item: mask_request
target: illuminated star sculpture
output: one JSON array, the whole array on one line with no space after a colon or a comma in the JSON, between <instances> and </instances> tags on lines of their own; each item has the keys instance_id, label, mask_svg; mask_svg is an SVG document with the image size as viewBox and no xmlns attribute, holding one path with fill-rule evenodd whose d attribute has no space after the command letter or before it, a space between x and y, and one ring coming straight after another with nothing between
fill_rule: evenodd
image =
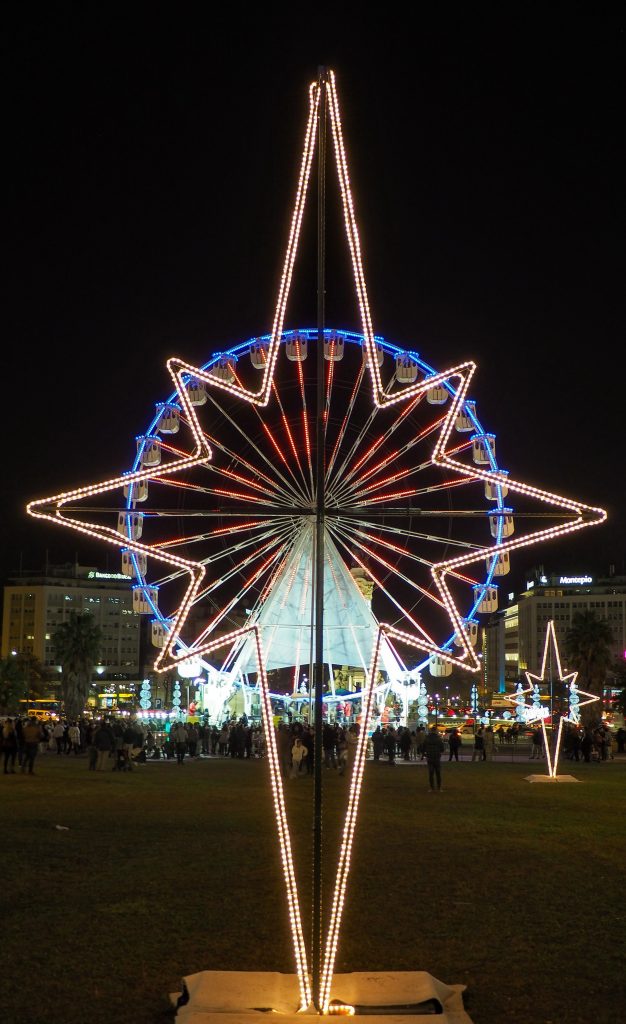
<instances>
[{"instance_id":1,"label":"illuminated star sculpture","mask_svg":"<svg viewBox=\"0 0 626 1024\"><path fill-rule=\"evenodd\" d=\"M579 690L576 683L578 672L572 672L563 674L562 670L559 650L555 631L554 620L548 622L540 675L535 675L526 671L527 680L533 689L532 679L536 685L546 680L546 667L550 648L553 652L557 678L559 682L567 686L569 692L568 703L568 714L560 718L554 752L551 759L549 744L545 726L545 720L541 718L541 724L548 765L548 773L550 778L556 779L562 738L562 728L565 721L576 725L580 724L580 708L584 706L599 700L598 696ZM590 699L580 702L580 696L588 697ZM554 676L550 669L550 675L553 682Z\"/></svg>"},{"instance_id":2,"label":"illuminated star sculpture","mask_svg":"<svg viewBox=\"0 0 626 1024\"><path fill-rule=\"evenodd\" d=\"M184 487L190 470L212 466L213 448L201 427L189 388L198 384L210 393L224 392L255 410L266 407L275 393L274 375L281 343L317 137L322 88L326 90L334 151L363 336L373 407L380 409L419 401L434 389L441 388L450 400L439 424L430 459L432 465L451 472L456 482L483 481L485 493L497 498L510 493L548 510L560 522L512 538L512 523L503 509L495 509L491 518L496 543L488 547L473 545L462 554L432 564L431 571L439 607L448 620L459 652L437 642L417 619L405 614L405 627L389 622L379 623L362 698L362 722L355 755L324 954L320 987L322 1011L327 1012L349 869L382 643L394 639L411 649L476 673L480 666L466 622L452 594L451 580L472 585L471 566L485 567L489 578L507 573L510 553L604 521L605 511L513 479L496 467L492 435L481 434L461 443L451 441L455 422L467 406L468 389L477 366L465 361L401 389L385 387L380 374L344 144L334 74L330 71L326 80L313 83L309 90L309 110L297 189L271 333L264 356L260 386L256 389L246 386L232 367L222 374L204 370L176 357L166 361L189 440L185 446L162 438L141 438L141 465L136 471L29 502L28 514L121 549L137 564L150 558L174 579L184 581L184 593L172 614L154 667L161 672L193 657L207 656L227 640L214 641L205 627L190 640L183 633L190 611L205 583L206 564L177 554L178 539L153 543L142 541L143 515L135 505L143 500L149 481ZM310 1004L310 984L280 778L275 753L270 749L273 795L289 904L289 913L303 1009ZM266 681L266 666L259 636L254 633L266 737L272 744L273 726ZM110 494L117 505L122 490L133 506L118 514L117 525L92 510L94 497ZM248 474L231 472L232 483L263 497L264 477L250 465ZM252 584L269 569L280 572L280 557L268 547L267 555ZM157 589L141 585L138 599L156 610ZM366 559L358 555L356 545L352 553L356 564L367 571ZM245 630L228 634L232 644ZM81 505L87 518L78 517ZM482 458L472 459L478 449Z\"/></svg>"}]
</instances>

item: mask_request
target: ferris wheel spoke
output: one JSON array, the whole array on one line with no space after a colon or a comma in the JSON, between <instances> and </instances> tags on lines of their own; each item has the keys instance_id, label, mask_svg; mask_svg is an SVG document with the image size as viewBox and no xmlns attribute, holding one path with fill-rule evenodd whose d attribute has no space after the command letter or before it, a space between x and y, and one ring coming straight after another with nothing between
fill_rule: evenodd
<instances>
[{"instance_id":1,"label":"ferris wheel spoke","mask_svg":"<svg viewBox=\"0 0 626 1024\"><path fill-rule=\"evenodd\" d=\"M298 380L302 407L301 411L304 449L306 453L310 483L310 492L313 496L315 492L315 486L313 472L313 467L311 441L311 434L309 429L308 416L302 359L298 357L297 364ZM296 345L299 356L301 342L297 338Z\"/></svg>"},{"instance_id":2,"label":"ferris wheel spoke","mask_svg":"<svg viewBox=\"0 0 626 1024\"><path fill-rule=\"evenodd\" d=\"M492 549L493 544L483 544L471 539L452 537L447 534L440 534L433 532L423 533L406 530L400 527L393 531L403 536L418 538L432 544L439 545L444 547L457 546L467 551L474 551L478 553L484 553L486 557ZM394 528L363 519L355 520L362 525L366 521L371 528L378 530L386 529L390 531ZM425 514L429 518L445 520L452 518L449 513L443 512L431 513L429 512ZM435 561L440 561L440 557L436 557ZM425 513L419 512L420 517Z\"/></svg>"},{"instance_id":3,"label":"ferris wheel spoke","mask_svg":"<svg viewBox=\"0 0 626 1024\"><path fill-rule=\"evenodd\" d=\"M284 503L285 497L284 491L279 491L275 488L271 490L259 483L231 469L213 464L209 462L206 466L206 470L211 474L224 477L229 481L233 481L237 484L249 487L260 494L273 499L281 499ZM205 493L210 493L210 490L204 487Z\"/></svg>"},{"instance_id":4,"label":"ferris wheel spoke","mask_svg":"<svg viewBox=\"0 0 626 1024\"><path fill-rule=\"evenodd\" d=\"M202 632L198 638L198 642L201 642L214 631L217 627L243 599L253 587L257 585L262 576L271 569L271 566L282 558L283 555L284 543L276 552L272 553L252 575L247 578L238 593L228 601L224 608L212 619Z\"/></svg>"},{"instance_id":5,"label":"ferris wheel spoke","mask_svg":"<svg viewBox=\"0 0 626 1024\"><path fill-rule=\"evenodd\" d=\"M270 550L276 547L279 542L276 538L272 538L261 545L255 545L255 550L251 553L245 555L228 570L206 587L199 591L197 597L198 601L211 594L237 576L245 569L246 569L257 561Z\"/></svg>"},{"instance_id":6,"label":"ferris wheel spoke","mask_svg":"<svg viewBox=\"0 0 626 1024\"><path fill-rule=\"evenodd\" d=\"M343 479L344 483L350 482L358 471L363 469L395 432L407 416L413 412L422 399L421 395L416 397L403 408L398 411L391 425L373 441L369 447L360 457L349 472L340 472L337 477L339 483ZM433 429L432 426L415 438L414 444L423 439ZM383 460L383 465L397 457L398 452L394 452ZM348 466L346 461L343 466Z\"/></svg>"},{"instance_id":7,"label":"ferris wheel spoke","mask_svg":"<svg viewBox=\"0 0 626 1024\"><path fill-rule=\"evenodd\" d=\"M365 504L373 499L365 497L375 494L377 490L389 484L395 484L425 470L430 466L430 461L420 465L404 469L375 483L371 483L351 495L351 501L356 505L365 499ZM403 496L416 497L443 491L447 493L453 489L475 483L475 476L469 476L458 479L446 480L420 487L415 487L408 491L403 492ZM484 517L489 513L482 508L477 514ZM454 510L450 509L445 515L454 515ZM380 501L380 496L373 500ZM384 499L392 497L383 495Z\"/></svg>"},{"instance_id":8,"label":"ferris wheel spoke","mask_svg":"<svg viewBox=\"0 0 626 1024\"><path fill-rule=\"evenodd\" d=\"M407 574L399 570L398 565L389 561L373 546L363 543L363 540L358 539L359 534L355 531L345 531L346 538L350 537L351 543L355 545L367 555L369 559L375 559L382 568L396 576L409 586L419 592L422 596L427 597L440 607L444 608L445 606L442 600L436 596L427 589L421 586ZM371 536L367 539L371 541L376 541L375 537Z\"/></svg>"},{"instance_id":9,"label":"ferris wheel spoke","mask_svg":"<svg viewBox=\"0 0 626 1024\"><path fill-rule=\"evenodd\" d=\"M326 376L326 388L324 408L324 436L326 439L330 412L332 388L334 373L334 352L336 344L336 340L332 337L329 342L331 358L328 361Z\"/></svg>"},{"instance_id":10,"label":"ferris wheel spoke","mask_svg":"<svg viewBox=\"0 0 626 1024\"><path fill-rule=\"evenodd\" d=\"M360 482L365 482L373 477L379 472L383 471L389 463L396 461L404 456L433 433L439 432L443 417L423 430L399 448L389 454L377 464L364 473L358 478ZM369 451L367 459L360 460L354 470L362 469L364 466L375 453L374 451ZM432 464L432 459L429 457L427 461L417 468L422 469ZM387 440L390 432L384 436L382 440Z\"/></svg>"},{"instance_id":11,"label":"ferris wheel spoke","mask_svg":"<svg viewBox=\"0 0 626 1024\"><path fill-rule=\"evenodd\" d=\"M291 478L296 490L300 495L300 500L306 499L306 495L302 490L301 485L293 470L291 463L274 435L273 431L265 421L258 408L255 405L252 410L266 436ZM288 437L293 443L290 431ZM295 453L295 444L292 449Z\"/></svg>"},{"instance_id":12,"label":"ferris wheel spoke","mask_svg":"<svg viewBox=\"0 0 626 1024\"><path fill-rule=\"evenodd\" d=\"M301 494L296 482L295 488L292 482L284 475L275 462L272 461L252 439L240 423L228 414L221 406L213 394L209 394L208 399L216 408L223 417L232 425L237 433L244 439L245 443L254 449L263 462L271 471L271 473L279 478L287 491L292 495L292 500L301 500ZM279 448L281 462L286 460ZM293 473L291 470L290 474L293 479Z\"/></svg>"},{"instance_id":13,"label":"ferris wheel spoke","mask_svg":"<svg viewBox=\"0 0 626 1024\"><path fill-rule=\"evenodd\" d=\"M205 435L210 445L218 449L235 463L240 465L255 476L262 480L275 490L277 494L281 494L286 500L292 500L294 495L279 484L275 478L269 476L258 467L252 464L240 454L230 449L215 437L205 433ZM271 467L275 471L274 465L270 462ZM208 463L207 467L212 465L212 463Z\"/></svg>"},{"instance_id":14,"label":"ferris wheel spoke","mask_svg":"<svg viewBox=\"0 0 626 1024\"><path fill-rule=\"evenodd\" d=\"M265 518L256 522L246 521L240 524L230 523L228 526L209 531L175 538L160 542L154 546L158 549L172 550L177 547L204 544L223 536L234 536L240 532L250 537L250 543L254 543L260 538L264 538L268 525L269 520ZM184 574L181 570L157 581L157 585L179 578ZM252 531L261 530L265 531L261 534L257 534ZM276 528L272 527L274 533Z\"/></svg>"},{"instance_id":15,"label":"ferris wheel spoke","mask_svg":"<svg viewBox=\"0 0 626 1024\"><path fill-rule=\"evenodd\" d=\"M374 405L369 414L365 422L358 432L356 437L347 451L342 457L342 461L334 476L335 486L340 482L348 466L358 450L360 445L368 435L377 416L381 411L379 407ZM391 389L391 381L385 389L385 393L389 393Z\"/></svg>"},{"instance_id":16,"label":"ferris wheel spoke","mask_svg":"<svg viewBox=\"0 0 626 1024\"><path fill-rule=\"evenodd\" d=\"M359 488L358 482L351 485L350 490L349 497L344 499L344 504L349 500L352 504L357 504L368 495L372 495L389 485L394 485L416 474L421 473L430 466L430 460L427 462L402 469L397 472L385 477L378 481Z\"/></svg>"},{"instance_id":17,"label":"ferris wheel spoke","mask_svg":"<svg viewBox=\"0 0 626 1024\"><path fill-rule=\"evenodd\" d=\"M325 479L326 485L328 486L338 453L345 436L346 430L353 413L357 396L363 380L365 369L362 363L359 373L355 381L350 399L334 445L333 451L326 470Z\"/></svg>"},{"instance_id":18,"label":"ferris wheel spoke","mask_svg":"<svg viewBox=\"0 0 626 1024\"><path fill-rule=\"evenodd\" d=\"M412 552L406 547L402 547L378 535L379 525L362 521L350 523L342 519L341 526L347 535L377 544L386 550L406 558L430 570L435 562Z\"/></svg>"},{"instance_id":19,"label":"ferris wheel spoke","mask_svg":"<svg viewBox=\"0 0 626 1024\"><path fill-rule=\"evenodd\" d=\"M246 500L271 505L283 505L292 501L291 497L276 489L271 490L252 480L224 467L208 464L205 468L208 473L224 477L228 480L251 488L260 493L255 495L246 495ZM192 483L180 480L176 481L155 477L153 482L162 484L164 488L168 488L198 495L210 495L216 493L224 495L230 493L221 488L217 493L215 488L210 488L206 484ZM186 515L191 516L199 514L196 510L187 510L182 512L166 510L151 509L150 512L145 513L146 518ZM241 492L233 492L232 496L241 501ZM277 499L273 502L267 502L267 498Z\"/></svg>"},{"instance_id":20,"label":"ferris wheel spoke","mask_svg":"<svg viewBox=\"0 0 626 1024\"><path fill-rule=\"evenodd\" d=\"M313 493L310 489L309 482L307 482L294 439L292 431L281 400L279 391L274 381L272 386L273 390L281 416L283 428L287 437L290 449L292 453L302 480L304 491L308 496L310 501L313 501Z\"/></svg>"},{"instance_id":21,"label":"ferris wheel spoke","mask_svg":"<svg viewBox=\"0 0 626 1024\"><path fill-rule=\"evenodd\" d=\"M365 572L379 589L400 612L403 617L431 644L435 643L432 638L420 623L412 617L408 610L404 607L385 585L382 579L378 577L371 567L363 561L355 551L353 546L353 542L349 543L342 537L340 532L333 528L331 530L337 542L346 552L349 558L353 559ZM430 596L432 600L432 595L425 595Z\"/></svg>"},{"instance_id":22,"label":"ferris wheel spoke","mask_svg":"<svg viewBox=\"0 0 626 1024\"><path fill-rule=\"evenodd\" d=\"M439 544L449 547L458 547L464 550L474 550L478 552L484 552L486 556L491 550L490 546L479 545L454 538L412 530L408 528L399 527L388 524L371 521L362 518L352 519L348 516L341 516L341 524L352 524L356 526L367 526L372 530L389 533L404 538ZM424 564L433 566L438 559L432 561L424 559Z\"/></svg>"},{"instance_id":23,"label":"ferris wheel spoke","mask_svg":"<svg viewBox=\"0 0 626 1024\"><path fill-rule=\"evenodd\" d=\"M442 421L441 417L412 438L402 446L389 453L366 472L356 475L359 470L363 469L379 449L381 445L399 425L399 419L394 423L391 428L374 443L345 477L335 494L337 500L343 499L348 495L358 496L360 485L370 480L392 463L395 463L431 434L439 430ZM432 460L429 455L428 460L405 471L403 475L409 475L413 472L421 472L432 465Z\"/></svg>"},{"instance_id":24,"label":"ferris wheel spoke","mask_svg":"<svg viewBox=\"0 0 626 1024\"><path fill-rule=\"evenodd\" d=\"M262 533L255 533L233 544L221 548L215 552L201 559L198 564L206 566L214 566L219 560L230 559L241 551L254 546L256 554L260 553L269 545L291 537L294 532L293 527L282 523L269 528L267 519L263 524L264 529ZM186 576L186 571L179 570L155 581L155 585L160 586ZM199 543L207 539L207 534L184 538L185 544ZM203 590L197 597L198 599L205 594ZM221 578L221 582L225 582L227 576ZM241 562L236 571L246 562ZM267 542L261 547L262 542ZM167 545L168 550L171 545Z\"/></svg>"}]
</instances>

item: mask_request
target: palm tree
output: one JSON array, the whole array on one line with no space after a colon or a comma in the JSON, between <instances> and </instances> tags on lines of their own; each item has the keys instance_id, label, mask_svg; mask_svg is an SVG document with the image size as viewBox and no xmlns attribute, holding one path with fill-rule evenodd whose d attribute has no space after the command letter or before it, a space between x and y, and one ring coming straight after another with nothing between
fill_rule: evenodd
<instances>
[{"instance_id":1,"label":"palm tree","mask_svg":"<svg viewBox=\"0 0 626 1024\"><path fill-rule=\"evenodd\" d=\"M588 723L601 717L602 713L602 700L606 674L614 659L614 654L611 648L613 637L612 629L606 621L598 618L593 611L574 612L571 626L566 635L566 648L568 656L568 666L578 671L579 675L577 682L580 688L596 695L600 698L600 705L590 703L581 713L582 719Z\"/></svg>"},{"instance_id":2,"label":"palm tree","mask_svg":"<svg viewBox=\"0 0 626 1024\"><path fill-rule=\"evenodd\" d=\"M102 637L101 628L95 624L92 615L71 612L68 620L61 625L51 638L54 649L62 668L61 689L66 717L76 719L83 711L88 695L94 665L98 662Z\"/></svg>"}]
</instances>

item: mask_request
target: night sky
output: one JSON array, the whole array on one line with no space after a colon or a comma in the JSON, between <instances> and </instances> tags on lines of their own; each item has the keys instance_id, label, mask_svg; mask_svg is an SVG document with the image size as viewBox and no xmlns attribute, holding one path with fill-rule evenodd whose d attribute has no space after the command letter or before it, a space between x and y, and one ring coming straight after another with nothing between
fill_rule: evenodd
<instances>
[{"instance_id":1,"label":"night sky","mask_svg":"<svg viewBox=\"0 0 626 1024\"><path fill-rule=\"evenodd\" d=\"M301 150L309 85L321 63L335 69L376 333L418 352L437 369L469 357L479 364L472 391L483 426L498 435L498 463L520 479L609 510L609 523L527 555L523 569L540 562L550 570L626 571L624 435L624 25L609 19L423 25L409 40L406 28L385 19L355 37L326 21L303 35L267 21L204 23L146 8L146 20L73 7L71 13L47 12L32 25L15 13L5 32L4 350L5 444L10 462L2 480L3 576L20 565L30 568L87 554L70 533L27 521L25 501L129 469L139 435L171 388L164 363L171 354L204 364L211 354L270 329ZM328 325L360 330L333 177L329 179ZM294 296L285 327L315 325L314 208L311 204Z\"/></svg>"}]
</instances>

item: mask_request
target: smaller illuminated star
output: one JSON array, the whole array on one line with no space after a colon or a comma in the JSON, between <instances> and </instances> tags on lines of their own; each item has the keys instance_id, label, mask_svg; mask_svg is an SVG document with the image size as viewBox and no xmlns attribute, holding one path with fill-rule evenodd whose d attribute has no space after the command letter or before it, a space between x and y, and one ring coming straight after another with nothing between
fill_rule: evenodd
<instances>
[{"instance_id":1,"label":"smaller illuminated star","mask_svg":"<svg viewBox=\"0 0 626 1024\"><path fill-rule=\"evenodd\" d=\"M538 684L545 680L548 657L551 647L553 652L557 670L558 681L568 687L570 695L568 715L560 718L553 758L551 757L544 719L541 722L550 778L556 778L562 738L562 732L563 722L569 722L578 725L580 721L580 707L598 701L599 697L578 689L576 682L578 672L563 673L553 620L549 620L547 627L540 676L529 672L525 673L529 684L534 688L533 680ZM579 695L586 696L589 700L579 702Z\"/></svg>"}]
</instances>

